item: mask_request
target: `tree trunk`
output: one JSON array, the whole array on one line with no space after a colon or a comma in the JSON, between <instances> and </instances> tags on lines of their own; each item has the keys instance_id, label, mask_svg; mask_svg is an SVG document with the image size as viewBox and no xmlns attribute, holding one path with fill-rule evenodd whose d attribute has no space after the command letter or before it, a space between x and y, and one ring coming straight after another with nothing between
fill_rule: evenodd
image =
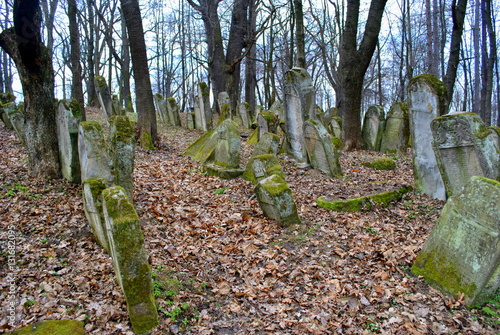
<instances>
[{"instance_id":1,"label":"tree trunk","mask_svg":"<svg viewBox=\"0 0 500 335\"><path fill-rule=\"evenodd\" d=\"M256 107L256 89L257 85L256 74L256 48L255 44L256 34L256 18L257 14L256 9L256 0L251 0L249 7L249 14L248 39L252 41L247 45L248 55L246 59L245 68L245 100L249 105L252 115L255 113Z\"/></svg>"},{"instance_id":2,"label":"tree trunk","mask_svg":"<svg viewBox=\"0 0 500 335\"><path fill-rule=\"evenodd\" d=\"M150 149L154 149L154 144L157 140L157 128L156 117L149 71L144 32L138 1L136 0L121 0L122 9L128 32L135 84L136 100L136 108L138 115L139 143L143 148Z\"/></svg>"},{"instance_id":3,"label":"tree trunk","mask_svg":"<svg viewBox=\"0 0 500 335\"><path fill-rule=\"evenodd\" d=\"M294 6L294 13L296 33L295 38L296 42L297 54L296 62L297 66L306 69L306 64L305 43L304 22L304 18L302 0L293 0Z\"/></svg>"},{"instance_id":4,"label":"tree trunk","mask_svg":"<svg viewBox=\"0 0 500 335\"><path fill-rule=\"evenodd\" d=\"M122 61L121 74L121 81L122 83L120 93L121 91L121 95L120 99L123 104L126 111L129 112L134 112L131 93L130 78L131 77L130 70L130 57L129 40L127 34L127 30L122 10L120 8L120 12L122 17L121 37L122 43L122 48L121 57Z\"/></svg>"},{"instance_id":5,"label":"tree trunk","mask_svg":"<svg viewBox=\"0 0 500 335\"><path fill-rule=\"evenodd\" d=\"M30 176L43 178L61 178L61 173L59 159L58 142L56 128L56 107L54 101L54 76L50 54L46 47L41 42L39 12L39 0L22 0L14 2L14 27L3 31L0 35L0 45L11 57L15 62L22 84L25 101L25 134L27 151L29 160L28 164Z\"/></svg>"},{"instance_id":6,"label":"tree trunk","mask_svg":"<svg viewBox=\"0 0 500 335\"><path fill-rule=\"evenodd\" d=\"M89 106L98 106L98 100L97 98L94 79L96 75L95 68L95 60L94 58L95 54L94 50L95 46L95 30L93 21L94 19L93 0L87 0L88 18L86 19L90 22L88 23L87 42L87 66L88 71L86 81L87 79L87 101Z\"/></svg>"},{"instance_id":7,"label":"tree trunk","mask_svg":"<svg viewBox=\"0 0 500 335\"><path fill-rule=\"evenodd\" d=\"M357 40L360 0L348 0L345 24L340 43L338 75L339 77L339 88L337 93L339 114L343 116L343 138L345 146L345 150L353 150L361 147L360 139L361 125L360 106L361 108L361 98L364 76L369 65L377 44L383 13L387 0L372 0L369 11L364 33L358 49L357 46Z\"/></svg>"},{"instance_id":8,"label":"tree trunk","mask_svg":"<svg viewBox=\"0 0 500 335\"><path fill-rule=\"evenodd\" d=\"M482 72L481 101L481 109L480 109L483 120L487 126L491 125L492 115L492 102L493 80L493 73L495 61L497 56L496 45L496 37L493 28L492 17L491 0L482 0L483 30Z\"/></svg>"},{"instance_id":9,"label":"tree trunk","mask_svg":"<svg viewBox=\"0 0 500 335\"><path fill-rule=\"evenodd\" d=\"M68 0L68 12L69 24L70 42L71 50L70 57L71 63L72 81L71 92L72 98L76 99L81 107L82 113L82 120L85 120L85 106L83 89L82 82L82 68L80 62L80 45L78 25L77 18L77 5L76 0Z\"/></svg>"}]
</instances>

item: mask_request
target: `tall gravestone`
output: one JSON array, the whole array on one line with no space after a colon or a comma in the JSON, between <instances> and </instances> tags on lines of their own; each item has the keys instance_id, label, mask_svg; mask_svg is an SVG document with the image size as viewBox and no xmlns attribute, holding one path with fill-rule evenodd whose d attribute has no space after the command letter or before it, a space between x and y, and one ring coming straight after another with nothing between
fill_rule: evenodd
<instances>
[{"instance_id":1,"label":"tall gravestone","mask_svg":"<svg viewBox=\"0 0 500 335\"><path fill-rule=\"evenodd\" d=\"M334 178L342 176L342 173L339 161L339 155L333 143L333 139L322 124L313 120L307 120L304 125L304 129L305 143L310 163L313 168L321 171L330 177Z\"/></svg>"},{"instance_id":2,"label":"tall gravestone","mask_svg":"<svg viewBox=\"0 0 500 335\"><path fill-rule=\"evenodd\" d=\"M96 91L101 107L105 114L107 118L109 118L117 113L115 112L111 95L109 88L104 77L100 76L96 76L94 79L95 81L95 85Z\"/></svg>"},{"instance_id":3,"label":"tall gravestone","mask_svg":"<svg viewBox=\"0 0 500 335\"><path fill-rule=\"evenodd\" d=\"M383 132L385 127L385 115L382 106L378 105L370 106L365 114L364 119L362 130L362 137L364 145L364 149L374 151L379 151Z\"/></svg>"},{"instance_id":4,"label":"tall gravestone","mask_svg":"<svg viewBox=\"0 0 500 335\"><path fill-rule=\"evenodd\" d=\"M405 153L408 147L410 132L409 127L408 104L404 102L395 102L391 107L387 116L386 121L385 129L383 133L380 148L380 152L390 154L395 154L399 156Z\"/></svg>"},{"instance_id":5,"label":"tall gravestone","mask_svg":"<svg viewBox=\"0 0 500 335\"><path fill-rule=\"evenodd\" d=\"M174 97L170 97L166 99L166 102L167 114L170 121L174 126L181 126L181 123L179 113L179 107Z\"/></svg>"},{"instance_id":6,"label":"tall gravestone","mask_svg":"<svg viewBox=\"0 0 500 335\"><path fill-rule=\"evenodd\" d=\"M87 121L83 122L80 122L78 130L78 150L81 169L81 181L84 182L88 179L98 177L102 177L107 181L113 183L114 179L111 172L112 161L108 153L108 149L104 137L101 126L97 121Z\"/></svg>"},{"instance_id":7,"label":"tall gravestone","mask_svg":"<svg viewBox=\"0 0 500 335\"><path fill-rule=\"evenodd\" d=\"M57 128L59 151L62 175L67 180L74 183L81 183L81 175L80 162L78 150L78 127L82 117L80 107L75 98L70 100L60 100L57 112Z\"/></svg>"},{"instance_id":8,"label":"tall gravestone","mask_svg":"<svg viewBox=\"0 0 500 335\"><path fill-rule=\"evenodd\" d=\"M240 163L240 154L241 144L240 133L237 124L233 121L228 119L222 122L216 129L218 136L214 154L214 163L222 167L231 169L238 168Z\"/></svg>"},{"instance_id":9,"label":"tall gravestone","mask_svg":"<svg viewBox=\"0 0 500 335\"><path fill-rule=\"evenodd\" d=\"M436 199L442 200L446 200L446 193L443 180L440 173L432 146L432 134L430 125L433 119L442 115L445 109L446 89L443 83L433 75L425 74L411 79L408 88L410 127L413 148L412 152L413 156L413 164L415 183L417 191L422 192Z\"/></svg>"},{"instance_id":10,"label":"tall gravestone","mask_svg":"<svg viewBox=\"0 0 500 335\"><path fill-rule=\"evenodd\" d=\"M433 136L433 146L434 150L448 196L452 196L460 191L472 176L481 176L492 179L500 180L500 149L495 140L493 132L487 128L478 115L474 113L453 113L434 119L431 124Z\"/></svg>"},{"instance_id":11,"label":"tall gravestone","mask_svg":"<svg viewBox=\"0 0 500 335\"><path fill-rule=\"evenodd\" d=\"M222 115L223 111L227 111L227 118L231 118L231 101L229 96L227 92L220 92L218 95L217 100L219 111Z\"/></svg>"},{"instance_id":12,"label":"tall gravestone","mask_svg":"<svg viewBox=\"0 0 500 335\"><path fill-rule=\"evenodd\" d=\"M162 122L167 124L170 123L170 120L167 113L167 107L166 102L162 94L158 93L153 96L154 97L154 101L156 112L156 114L160 120Z\"/></svg>"},{"instance_id":13,"label":"tall gravestone","mask_svg":"<svg viewBox=\"0 0 500 335\"><path fill-rule=\"evenodd\" d=\"M204 130L205 132L211 129L212 121L212 115L210 107L209 94L210 96L209 88L205 82L198 82L198 93L197 97L198 101L199 113L196 119L196 129Z\"/></svg>"},{"instance_id":14,"label":"tall gravestone","mask_svg":"<svg viewBox=\"0 0 500 335\"><path fill-rule=\"evenodd\" d=\"M248 129L250 129L251 125L250 112L250 106L248 103L244 102L240 104L239 103L238 109L239 107L239 112L241 119L243 128Z\"/></svg>"},{"instance_id":15,"label":"tall gravestone","mask_svg":"<svg viewBox=\"0 0 500 335\"><path fill-rule=\"evenodd\" d=\"M116 115L110 118L110 154L112 161L112 172L114 179L114 183L124 188L129 199L132 199L133 189L133 176L135 152L135 140L134 127L127 116Z\"/></svg>"},{"instance_id":16,"label":"tall gravestone","mask_svg":"<svg viewBox=\"0 0 500 335\"><path fill-rule=\"evenodd\" d=\"M83 198L84 210L86 217L90 224L95 241L110 254L109 244L102 207L102 192L110 186L109 182L102 178L97 177L95 178L89 178L83 182Z\"/></svg>"},{"instance_id":17,"label":"tall gravestone","mask_svg":"<svg viewBox=\"0 0 500 335\"><path fill-rule=\"evenodd\" d=\"M15 96L10 92L2 92L4 93L0 93L0 116L2 120L7 128L7 129L12 130L13 128L12 124L11 124L6 112L6 108L11 104L13 104L15 100Z\"/></svg>"},{"instance_id":18,"label":"tall gravestone","mask_svg":"<svg viewBox=\"0 0 500 335\"><path fill-rule=\"evenodd\" d=\"M13 101L4 107L4 110L10 124L14 129L19 140L24 144L26 143L25 127L24 108L24 104L16 105Z\"/></svg>"},{"instance_id":19,"label":"tall gravestone","mask_svg":"<svg viewBox=\"0 0 500 335\"><path fill-rule=\"evenodd\" d=\"M500 285L500 207L497 202L500 197L500 182L475 175L460 192L449 198L427 241L412 266L413 273L423 277L432 284L447 293L456 296L461 293L465 295L465 302L469 305L480 305L493 295Z\"/></svg>"},{"instance_id":20,"label":"tall gravestone","mask_svg":"<svg viewBox=\"0 0 500 335\"><path fill-rule=\"evenodd\" d=\"M293 68L286 72L285 87L285 122L287 142L287 151L296 161L299 166L308 166L307 153L304 140L304 122L309 119L316 119L315 91L311 78L305 69L299 68Z\"/></svg>"}]
</instances>

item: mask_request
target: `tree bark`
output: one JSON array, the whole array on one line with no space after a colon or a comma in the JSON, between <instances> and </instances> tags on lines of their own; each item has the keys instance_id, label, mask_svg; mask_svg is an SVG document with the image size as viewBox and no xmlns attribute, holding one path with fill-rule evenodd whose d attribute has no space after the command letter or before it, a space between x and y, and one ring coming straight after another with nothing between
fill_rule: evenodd
<instances>
[{"instance_id":1,"label":"tree bark","mask_svg":"<svg viewBox=\"0 0 500 335\"><path fill-rule=\"evenodd\" d=\"M3 31L0 35L0 46L8 53L15 63L21 80L25 101L25 134L27 151L29 160L28 164L30 176L43 178L61 178L61 173L59 159L58 142L56 128L56 106L54 100L54 76L51 58L48 50L41 42L40 25L39 0L22 0L14 2L14 27Z\"/></svg>"},{"instance_id":2,"label":"tree bark","mask_svg":"<svg viewBox=\"0 0 500 335\"><path fill-rule=\"evenodd\" d=\"M339 110L339 114L343 116L343 138L345 146L345 150L353 150L361 147L360 139L361 125L361 118L360 113L361 103L361 99L364 76L369 65L377 44L383 14L387 0L372 0L370 7L363 37L358 48L357 41L360 0L348 0L345 24L340 43L338 75L339 79L339 87L337 92L337 106Z\"/></svg>"},{"instance_id":3,"label":"tree bark","mask_svg":"<svg viewBox=\"0 0 500 335\"><path fill-rule=\"evenodd\" d=\"M82 68L80 62L81 55L80 50L80 43L77 16L77 5L76 0L68 0L68 12L69 24L70 42L71 52L70 56L72 77L71 93L73 98L77 100L82 110L82 120L85 120L85 105L82 81Z\"/></svg>"},{"instance_id":4,"label":"tree bark","mask_svg":"<svg viewBox=\"0 0 500 335\"><path fill-rule=\"evenodd\" d=\"M249 105L252 115L255 113L256 107L256 89L257 85L256 74L256 48L255 44L256 34L256 18L257 14L256 9L256 0L251 0L249 7L249 16L248 35L248 39L252 41L247 45L248 55L246 59L245 68L245 100Z\"/></svg>"},{"instance_id":5,"label":"tree bark","mask_svg":"<svg viewBox=\"0 0 500 335\"><path fill-rule=\"evenodd\" d=\"M128 32L135 84L136 102L136 108L138 115L139 145L147 149L154 149L154 144L157 140L157 125L151 83L149 72L148 63L144 33L138 0L121 0L121 4Z\"/></svg>"},{"instance_id":6,"label":"tree bark","mask_svg":"<svg viewBox=\"0 0 500 335\"><path fill-rule=\"evenodd\" d=\"M296 58L296 62L297 66L306 69L305 39L304 24L304 20L303 7L302 0L293 0L294 5L293 7L294 9L295 27L296 34L295 35L297 54Z\"/></svg>"}]
</instances>

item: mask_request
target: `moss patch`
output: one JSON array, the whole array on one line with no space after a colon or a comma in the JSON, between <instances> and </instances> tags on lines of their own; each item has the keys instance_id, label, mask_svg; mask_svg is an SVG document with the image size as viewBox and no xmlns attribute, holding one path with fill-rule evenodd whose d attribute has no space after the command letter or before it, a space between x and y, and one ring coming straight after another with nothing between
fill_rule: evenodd
<instances>
[{"instance_id":1,"label":"moss patch","mask_svg":"<svg viewBox=\"0 0 500 335\"><path fill-rule=\"evenodd\" d=\"M36 335L85 335L85 331L81 322L74 320L49 320L41 322L26 326L11 333L13 335L23 335L27 334Z\"/></svg>"},{"instance_id":2,"label":"moss patch","mask_svg":"<svg viewBox=\"0 0 500 335\"><path fill-rule=\"evenodd\" d=\"M148 132L143 130L141 133L139 140L139 144L143 149L148 150L155 150L155 147L152 138L151 134Z\"/></svg>"},{"instance_id":3,"label":"moss patch","mask_svg":"<svg viewBox=\"0 0 500 335\"><path fill-rule=\"evenodd\" d=\"M396 164L394 160L390 158L380 158L375 160L361 163L362 165L378 170L392 170L396 168Z\"/></svg>"}]
</instances>

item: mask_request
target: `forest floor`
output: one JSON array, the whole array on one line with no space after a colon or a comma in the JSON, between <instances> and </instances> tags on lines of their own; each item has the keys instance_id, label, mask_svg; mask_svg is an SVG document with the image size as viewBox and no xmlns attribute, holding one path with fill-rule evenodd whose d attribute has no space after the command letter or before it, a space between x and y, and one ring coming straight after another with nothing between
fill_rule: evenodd
<instances>
[{"instance_id":1,"label":"forest floor","mask_svg":"<svg viewBox=\"0 0 500 335\"><path fill-rule=\"evenodd\" d=\"M411 273L410 268L439 215L444 203L413 192L389 207L351 213L331 212L318 207L315 201L321 195L343 197L360 196L386 185L413 184L411 157L407 155L397 159L397 169L390 171L378 171L365 167L360 163L384 155L368 151L342 152L340 159L344 178L332 179L313 169L298 169L284 156L279 156L303 224L285 228L263 216L250 183L242 179L224 180L206 175L199 163L181 155L182 151L202 134L198 131L159 125L161 144L155 151L136 150L134 202L144 230L146 247L149 254L160 323L151 334L494 334L500 333L498 300L481 309L467 309L462 301L445 296ZM95 243L83 210L81 187L62 180L41 180L27 176L27 154L14 134L0 125L0 305L0 332L10 332L7 314L7 231L10 224L15 226L16 254L16 328L39 321L54 319L74 319L82 321L88 334L132 334L123 293L115 281L111 258ZM246 163L252 148L243 141L242 165Z\"/></svg>"}]
</instances>

